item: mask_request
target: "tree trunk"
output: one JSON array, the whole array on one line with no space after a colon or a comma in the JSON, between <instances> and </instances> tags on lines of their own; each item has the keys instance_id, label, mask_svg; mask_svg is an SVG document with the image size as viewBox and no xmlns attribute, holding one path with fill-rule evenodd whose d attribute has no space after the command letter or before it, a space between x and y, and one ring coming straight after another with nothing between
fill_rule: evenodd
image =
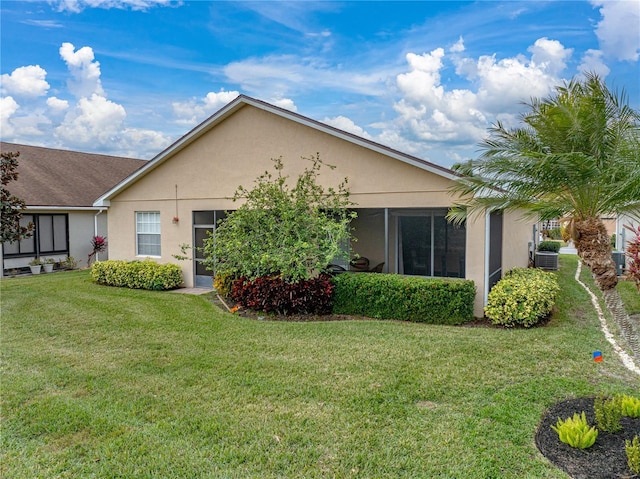
<instances>
[{"instance_id":1,"label":"tree trunk","mask_svg":"<svg viewBox=\"0 0 640 479\"><path fill-rule=\"evenodd\" d=\"M612 249L609 236L603 223L600 218L588 218L587 220L575 220L576 240L576 247L579 255L592 272L596 283L601 290L606 291L615 288L617 281L616 267L612 257Z\"/></svg>"}]
</instances>

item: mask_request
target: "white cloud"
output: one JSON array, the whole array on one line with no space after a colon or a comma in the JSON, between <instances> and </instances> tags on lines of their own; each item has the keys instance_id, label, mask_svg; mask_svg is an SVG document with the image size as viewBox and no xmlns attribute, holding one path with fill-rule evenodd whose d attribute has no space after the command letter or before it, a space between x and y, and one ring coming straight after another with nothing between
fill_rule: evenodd
<instances>
[{"instance_id":1,"label":"white cloud","mask_svg":"<svg viewBox=\"0 0 640 479\"><path fill-rule=\"evenodd\" d=\"M451 58L447 57L442 47L421 55L410 53L406 55L408 71L396 76L396 85L401 96L394 106L398 116L391 122L387 122L385 130L380 136L380 141L410 152L425 154L429 149L445 144L452 148L475 144L486 135L487 127L498 119L512 125L516 123L523 101L528 101L532 97L545 97L561 81L559 76L566 68L566 64L572 53L572 49L566 49L560 42L541 37L529 48L530 58L520 55L514 57L498 59L495 55L483 55L476 59L459 56L463 50L462 39L451 50ZM456 73L467 78L475 88L462 88L448 89L441 81L442 71L453 63ZM392 134L390 130L396 130L397 134Z\"/></svg>"},{"instance_id":2,"label":"white cloud","mask_svg":"<svg viewBox=\"0 0 640 479\"><path fill-rule=\"evenodd\" d=\"M127 157L142 158L149 158L156 155L170 145L172 141L169 137L159 132L153 130L132 128L125 128L118 136L117 144L118 148L117 153Z\"/></svg>"},{"instance_id":3,"label":"white cloud","mask_svg":"<svg viewBox=\"0 0 640 479\"><path fill-rule=\"evenodd\" d=\"M288 98L277 98L279 99L274 99L269 102L276 106L295 112L297 112L297 107L292 99Z\"/></svg>"},{"instance_id":4,"label":"white cloud","mask_svg":"<svg viewBox=\"0 0 640 479\"><path fill-rule=\"evenodd\" d=\"M302 58L292 55L257 57L227 64L224 68L224 72L229 82L239 84L244 91L257 94L262 98L277 98L291 96L293 92L299 92L305 90L332 90L378 96L385 92L385 81L395 73L395 69L386 69L378 65L370 71L345 69L343 65L327 65L323 60L316 58Z\"/></svg>"},{"instance_id":5,"label":"white cloud","mask_svg":"<svg viewBox=\"0 0 640 479\"><path fill-rule=\"evenodd\" d=\"M18 103L10 96L0 98L0 129L4 138L7 138L13 136L15 132L14 126L11 120L11 118L16 112L20 107Z\"/></svg>"},{"instance_id":6,"label":"white cloud","mask_svg":"<svg viewBox=\"0 0 640 479\"><path fill-rule=\"evenodd\" d=\"M117 134L121 129L126 116L124 107L108 100L104 97L94 93L90 98L81 98L75 108L67 113L62 124L55 129L55 135L69 145L75 147L95 147L96 143L103 145L115 141Z\"/></svg>"},{"instance_id":7,"label":"white cloud","mask_svg":"<svg viewBox=\"0 0 640 479\"><path fill-rule=\"evenodd\" d=\"M356 124L350 119L344 116L338 116L333 118L325 117L322 121L323 123L356 135L364 138L372 140L372 136L368 133L361 127Z\"/></svg>"},{"instance_id":8,"label":"white cloud","mask_svg":"<svg viewBox=\"0 0 640 479\"><path fill-rule=\"evenodd\" d=\"M450 47L449 51L453 53L460 53L466 50L465 49L463 38L460 36L458 41L453 45Z\"/></svg>"},{"instance_id":9,"label":"white cloud","mask_svg":"<svg viewBox=\"0 0 640 479\"><path fill-rule=\"evenodd\" d=\"M113 8L143 11L156 6L165 6L174 3L182 3L169 0L60 0L58 6L58 11L66 11L74 13L78 13L87 8L98 8L109 9Z\"/></svg>"},{"instance_id":10,"label":"white cloud","mask_svg":"<svg viewBox=\"0 0 640 479\"><path fill-rule=\"evenodd\" d=\"M26 97L33 98L45 95L50 86L45 79L47 72L38 65L30 65L17 68L10 74L4 74L1 76L2 90L2 94L13 95L19 97Z\"/></svg>"},{"instance_id":11,"label":"white cloud","mask_svg":"<svg viewBox=\"0 0 640 479\"><path fill-rule=\"evenodd\" d=\"M55 114L57 114L65 111L69 108L69 104L67 100L62 100L56 97L49 97L46 102L47 105L51 111Z\"/></svg>"},{"instance_id":12,"label":"white cloud","mask_svg":"<svg viewBox=\"0 0 640 479\"><path fill-rule=\"evenodd\" d=\"M66 42L59 49L60 56L65 62L69 71L72 75L72 79L68 80L67 85L72 94L79 98L88 97L93 94L104 95L100 78L101 74L99 62L94 61L93 48L85 46L76 51L73 44Z\"/></svg>"},{"instance_id":13,"label":"white cloud","mask_svg":"<svg viewBox=\"0 0 640 479\"><path fill-rule=\"evenodd\" d=\"M181 124L194 125L200 122L240 95L238 91L221 91L219 92L209 92L203 99L192 99L186 102L172 102L172 108L177 118L176 122Z\"/></svg>"},{"instance_id":14,"label":"white cloud","mask_svg":"<svg viewBox=\"0 0 640 479\"><path fill-rule=\"evenodd\" d=\"M536 40L533 46L529 47L528 51L532 53L531 61L533 66L542 70L551 75L557 75L566 68L566 60L572 55L573 49L566 49L558 40L549 40L547 37Z\"/></svg>"},{"instance_id":15,"label":"white cloud","mask_svg":"<svg viewBox=\"0 0 640 479\"><path fill-rule=\"evenodd\" d=\"M578 69L581 72L591 72L596 73L602 77L606 77L610 72L609 67L604 63L603 58L603 52L600 50L596 50L590 49L585 52L582 58L581 63Z\"/></svg>"},{"instance_id":16,"label":"white cloud","mask_svg":"<svg viewBox=\"0 0 640 479\"><path fill-rule=\"evenodd\" d=\"M592 1L593 6L600 7L599 11L602 17L595 31L600 43L600 48L606 56L624 61L638 61L640 54L640 0L605 0Z\"/></svg>"}]
</instances>

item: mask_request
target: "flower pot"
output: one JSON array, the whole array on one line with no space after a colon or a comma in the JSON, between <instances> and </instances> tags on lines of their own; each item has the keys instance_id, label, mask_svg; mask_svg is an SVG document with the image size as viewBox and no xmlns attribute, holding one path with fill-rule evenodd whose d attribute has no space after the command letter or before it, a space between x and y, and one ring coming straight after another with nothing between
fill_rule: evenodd
<instances>
[{"instance_id":1,"label":"flower pot","mask_svg":"<svg viewBox=\"0 0 640 479\"><path fill-rule=\"evenodd\" d=\"M43 269L45 273L51 273L53 270L54 264L50 263L46 263L43 265Z\"/></svg>"},{"instance_id":2,"label":"flower pot","mask_svg":"<svg viewBox=\"0 0 640 479\"><path fill-rule=\"evenodd\" d=\"M31 274L40 274L42 266L43 265L30 265Z\"/></svg>"}]
</instances>

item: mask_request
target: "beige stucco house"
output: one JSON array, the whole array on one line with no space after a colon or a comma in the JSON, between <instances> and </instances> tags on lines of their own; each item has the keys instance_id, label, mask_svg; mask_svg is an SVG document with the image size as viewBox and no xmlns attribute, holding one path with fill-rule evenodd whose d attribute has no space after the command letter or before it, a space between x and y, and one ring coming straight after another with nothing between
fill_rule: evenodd
<instances>
[{"instance_id":1,"label":"beige stucco house","mask_svg":"<svg viewBox=\"0 0 640 479\"><path fill-rule=\"evenodd\" d=\"M25 201L26 205L21 221L24 226L30 223L34 224L33 235L18 242L3 244L0 250L0 276L8 272L27 268L29 262L35 258L61 260L68 256L75 257L79 267L87 266L87 258L92 249L90 241L94 235L107 236L107 208L93 206L94 200L147 162L143 160L1 142L0 149L2 153L18 153L18 178L7 185L10 193ZM106 259L106 253L101 253L100 259Z\"/></svg>"},{"instance_id":2,"label":"beige stucco house","mask_svg":"<svg viewBox=\"0 0 640 479\"><path fill-rule=\"evenodd\" d=\"M336 186L343 178L348 177L351 200L357 204L358 218L351 224L357 241L350 245L350 252L368 258L371 265L384 264L383 271L411 275L460 277L474 280L477 290L475 312L480 317L489 287L499 279L501 272L516 266L527 266L528 246L532 233L532 223L520 221L512 214L479 216L460 228L447 223L444 216L454 200L449 189L457 175L450 170L253 98L239 96L155 157L147 164L95 201L94 208L108 208L109 256L114 259L154 258L161 262L175 262L182 265L186 287L210 285L212 274L201 265L198 252L193 260L177 261L172 255L181 253L180 244L199 246L226 211L239 207L230 199L239 185L250 188L259 175L272 168L271 158L283 157L287 175L295 179L308 163L300 159L319 153L324 162L336 166L334 170L323 169L319 181L327 186Z\"/></svg>"}]
</instances>

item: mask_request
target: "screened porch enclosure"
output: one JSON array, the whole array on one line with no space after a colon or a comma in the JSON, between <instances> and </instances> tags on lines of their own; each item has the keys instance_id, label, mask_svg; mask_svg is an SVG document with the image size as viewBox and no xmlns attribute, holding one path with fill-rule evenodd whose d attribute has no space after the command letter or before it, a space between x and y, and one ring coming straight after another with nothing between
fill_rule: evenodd
<instances>
[{"instance_id":1,"label":"screened porch enclosure","mask_svg":"<svg viewBox=\"0 0 640 479\"><path fill-rule=\"evenodd\" d=\"M371 264L385 263L384 271L399 274L438 277L465 277L466 245L466 225L455 226L446 220L447 209L381 208L379 209L357 209L358 217L352 222L353 235L356 239L351 245L350 253L352 257L357 255L368 258Z\"/></svg>"}]
</instances>

